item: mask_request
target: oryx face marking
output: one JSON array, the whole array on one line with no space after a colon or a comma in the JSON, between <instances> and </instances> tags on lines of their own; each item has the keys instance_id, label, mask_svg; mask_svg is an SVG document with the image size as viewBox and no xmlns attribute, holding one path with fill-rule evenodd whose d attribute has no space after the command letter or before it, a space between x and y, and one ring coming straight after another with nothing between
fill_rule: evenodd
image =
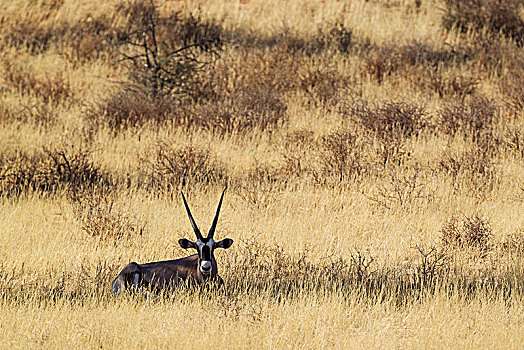
<instances>
[{"instance_id":1,"label":"oryx face marking","mask_svg":"<svg viewBox=\"0 0 524 350\"><path fill-rule=\"evenodd\" d=\"M206 276L211 275L213 269L212 265L212 261L214 258L213 253L215 246L215 241L211 238L204 238L196 240L195 245L196 243L199 259L199 267L202 274Z\"/></svg>"}]
</instances>

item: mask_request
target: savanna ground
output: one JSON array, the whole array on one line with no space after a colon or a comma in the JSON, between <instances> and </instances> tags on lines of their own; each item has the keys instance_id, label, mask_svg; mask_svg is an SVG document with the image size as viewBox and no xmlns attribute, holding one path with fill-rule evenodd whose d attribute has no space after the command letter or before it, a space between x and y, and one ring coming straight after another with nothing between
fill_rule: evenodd
<instances>
[{"instance_id":1,"label":"savanna ground","mask_svg":"<svg viewBox=\"0 0 524 350\"><path fill-rule=\"evenodd\" d=\"M149 1L12 0L0 3L0 345L4 348L292 348L522 348L524 341L524 21L522 0L377 1L158 1L153 8ZM116 299L110 293L110 282L124 265L187 256L177 243L180 237L194 238L179 193L184 189L197 222L204 231L209 227L223 186L228 186L216 238L230 237L236 242L228 251L216 251L220 272L228 287L218 290L185 289L153 300L130 294Z\"/></svg>"}]
</instances>

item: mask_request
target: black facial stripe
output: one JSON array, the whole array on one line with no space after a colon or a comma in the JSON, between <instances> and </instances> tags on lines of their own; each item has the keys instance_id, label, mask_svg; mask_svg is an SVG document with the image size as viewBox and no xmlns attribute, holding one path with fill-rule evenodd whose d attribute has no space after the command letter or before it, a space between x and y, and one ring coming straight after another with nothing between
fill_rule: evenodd
<instances>
[{"instance_id":1,"label":"black facial stripe","mask_svg":"<svg viewBox=\"0 0 524 350\"><path fill-rule=\"evenodd\" d=\"M205 261L210 261L211 259L211 253L210 249L208 245L204 245L202 248L201 259Z\"/></svg>"}]
</instances>

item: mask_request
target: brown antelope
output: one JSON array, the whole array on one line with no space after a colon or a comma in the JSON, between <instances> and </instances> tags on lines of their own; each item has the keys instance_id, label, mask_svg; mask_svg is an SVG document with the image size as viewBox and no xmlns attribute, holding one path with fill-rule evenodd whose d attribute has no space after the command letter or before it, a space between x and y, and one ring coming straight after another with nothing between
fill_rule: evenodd
<instances>
[{"instance_id":1,"label":"brown antelope","mask_svg":"<svg viewBox=\"0 0 524 350\"><path fill-rule=\"evenodd\" d=\"M219 248L228 249L233 243L232 239L226 238L216 243L213 238L219 215L222 202L226 188L222 193L214 219L208 234L207 239L203 237L191 213L183 192L182 197L192 226L197 238L195 242L183 238L179 240L180 246L185 249L192 248L197 249L197 254L174 260L147 263L143 264L139 264L132 262L125 266L120 273L112 283L112 291L114 295L119 294L125 289L132 288L136 291L150 290L154 292L162 290L170 290L174 288L182 282L192 280L199 284L208 281L214 281L220 284L224 283L218 274L217 265L214 255L214 249Z\"/></svg>"}]
</instances>

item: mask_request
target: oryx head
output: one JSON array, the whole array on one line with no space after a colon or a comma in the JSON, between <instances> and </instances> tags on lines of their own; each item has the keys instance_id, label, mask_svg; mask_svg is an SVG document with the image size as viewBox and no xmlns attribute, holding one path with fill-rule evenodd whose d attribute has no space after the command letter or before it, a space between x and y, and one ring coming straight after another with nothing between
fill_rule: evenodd
<instances>
[{"instance_id":1,"label":"oryx head","mask_svg":"<svg viewBox=\"0 0 524 350\"><path fill-rule=\"evenodd\" d=\"M219 215L222 202L226 188L222 193L214 219L206 239L203 237L191 213L183 192L182 196L189 218L197 239L194 243L187 239L183 238L179 240L180 246L185 249L190 248L196 249L198 253L199 267L200 271L204 277L214 276L217 272L216 261L214 257L214 249L219 248L227 249L233 244L233 240L228 238L215 242L213 238Z\"/></svg>"}]
</instances>

